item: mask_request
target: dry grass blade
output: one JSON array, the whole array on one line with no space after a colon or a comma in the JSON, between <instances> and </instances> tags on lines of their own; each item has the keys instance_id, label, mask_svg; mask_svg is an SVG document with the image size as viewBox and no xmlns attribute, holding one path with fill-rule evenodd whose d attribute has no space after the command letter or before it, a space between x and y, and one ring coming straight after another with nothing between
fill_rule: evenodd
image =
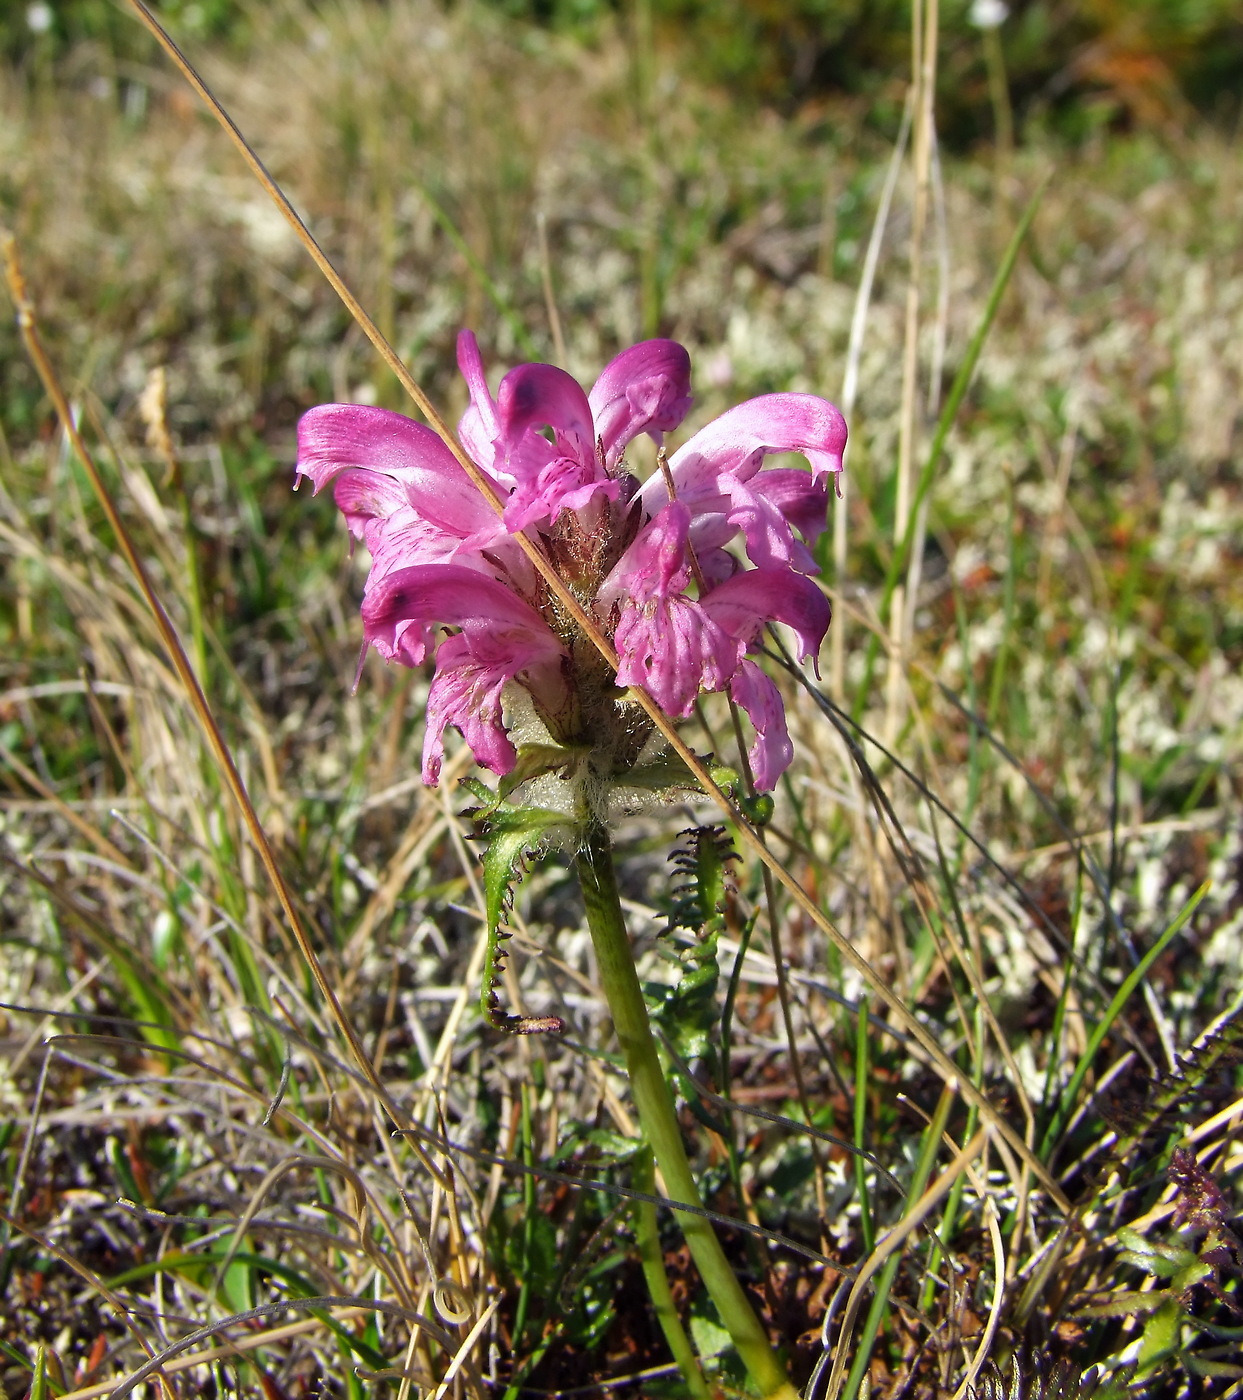
<instances>
[{"instance_id":1,"label":"dry grass blade","mask_svg":"<svg viewBox=\"0 0 1243 1400\"><path fill-rule=\"evenodd\" d=\"M151 1376L160 1373L165 1363L227 1329L262 1321L286 1311L344 1308L385 1315L403 1320L430 1336L450 1354L456 1350L455 1340L431 1319L416 1311L391 1302L333 1295L322 1295L308 1298L290 1298L246 1310L196 1329L169 1346L107 1392L108 1400L122 1400ZM476 1375L471 1378L479 1389L482 1383Z\"/></svg>"},{"instance_id":2,"label":"dry grass blade","mask_svg":"<svg viewBox=\"0 0 1243 1400\"><path fill-rule=\"evenodd\" d=\"M174 1358L164 1363L164 1371L170 1375L197 1367L235 1358L237 1354L277 1345L324 1329L325 1324L317 1318L273 1328L268 1328L236 1338L225 1347L219 1347ZM96 1400L100 1397L109 1395L115 1388L115 1381L109 1381L66 1391L58 1400ZM341 1321L357 1316L365 1316L367 1310L362 1308L341 1308L333 1314Z\"/></svg>"},{"instance_id":3,"label":"dry grass blade","mask_svg":"<svg viewBox=\"0 0 1243 1400\"><path fill-rule=\"evenodd\" d=\"M270 1191L282 1177L295 1170L327 1171L337 1175L349 1185L353 1201L354 1223L360 1247L380 1273L387 1277L404 1306L414 1307L412 1281L401 1267L404 1262L403 1252L397 1248L391 1258L385 1255L372 1235L369 1222L370 1207L369 1194L360 1174L347 1164L334 1157L299 1156L289 1157L271 1168L255 1190L233 1233L233 1237L217 1268L211 1296L213 1300L254 1219ZM393 1225L381 1214L387 1233L393 1235Z\"/></svg>"},{"instance_id":4,"label":"dry grass blade","mask_svg":"<svg viewBox=\"0 0 1243 1400\"><path fill-rule=\"evenodd\" d=\"M16 308L23 339L68 440L86 472L155 623L162 640L280 902L291 931L342 1036L393 1123L403 1127L404 1116L379 1079L342 1008L311 943L293 897L231 753L174 626L152 584L142 560L83 439L58 378L40 340L34 310L21 271L15 239L6 233L1 241L10 291ZM441 1169L424 1156L422 1165L440 1180L444 1180Z\"/></svg>"}]
</instances>

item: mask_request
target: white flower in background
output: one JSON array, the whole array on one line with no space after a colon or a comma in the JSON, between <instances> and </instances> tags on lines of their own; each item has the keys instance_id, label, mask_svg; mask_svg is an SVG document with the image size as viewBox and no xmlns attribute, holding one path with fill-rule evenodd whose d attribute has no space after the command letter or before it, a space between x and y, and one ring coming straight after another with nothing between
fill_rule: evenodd
<instances>
[{"instance_id":1,"label":"white flower in background","mask_svg":"<svg viewBox=\"0 0 1243 1400\"><path fill-rule=\"evenodd\" d=\"M970 24L982 29L995 29L1000 27L1008 17L1009 8L1005 0L973 0L969 15Z\"/></svg>"},{"instance_id":2,"label":"white flower in background","mask_svg":"<svg viewBox=\"0 0 1243 1400\"><path fill-rule=\"evenodd\" d=\"M26 10L26 20L28 28L35 34L45 34L51 29L54 18L51 6L46 3L31 3Z\"/></svg>"}]
</instances>

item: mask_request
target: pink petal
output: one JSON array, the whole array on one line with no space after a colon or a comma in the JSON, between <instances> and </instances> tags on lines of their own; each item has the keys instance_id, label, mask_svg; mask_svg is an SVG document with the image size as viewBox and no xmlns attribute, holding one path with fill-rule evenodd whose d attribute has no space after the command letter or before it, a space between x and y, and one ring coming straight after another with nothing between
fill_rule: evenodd
<instances>
[{"instance_id":1,"label":"pink petal","mask_svg":"<svg viewBox=\"0 0 1243 1400\"><path fill-rule=\"evenodd\" d=\"M410 664L424 658L436 624L460 625L462 632L442 642L436 654L437 670L429 694L423 766L424 781L433 786L439 777L445 727L451 724L460 729L479 761L497 773L509 772L515 753L504 728L501 705L505 684L518 679L551 711L565 706L567 698L561 667L566 655L560 642L534 610L503 583L459 565L429 565L398 570L378 580L361 605L365 636L385 658Z\"/></svg>"},{"instance_id":2,"label":"pink petal","mask_svg":"<svg viewBox=\"0 0 1243 1400\"><path fill-rule=\"evenodd\" d=\"M512 769L517 757L502 720L502 693L512 674L507 667L478 661L464 633L443 640L436 656L437 669L428 696L421 778L429 786L437 786L444 753L443 730L451 723L460 730L480 764L501 776Z\"/></svg>"},{"instance_id":3,"label":"pink petal","mask_svg":"<svg viewBox=\"0 0 1243 1400\"><path fill-rule=\"evenodd\" d=\"M616 499L621 484L607 477L597 465L564 451L533 430L528 429L505 463L516 484L502 516L509 531L517 531L538 520L555 521L562 510L579 511L598 495Z\"/></svg>"},{"instance_id":4,"label":"pink petal","mask_svg":"<svg viewBox=\"0 0 1243 1400\"><path fill-rule=\"evenodd\" d=\"M471 401L458 426L458 436L470 457L480 466L491 469L495 453L494 444L501 433L495 405L488 388L482 359L476 338L471 330L465 329L459 333L457 344L457 357L459 369L467 383Z\"/></svg>"},{"instance_id":5,"label":"pink petal","mask_svg":"<svg viewBox=\"0 0 1243 1400\"><path fill-rule=\"evenodd\" d=\"M438 436L428 428L392 411L362 405L328 404L309 410L298 423L298 474L311 478L316 492L334 478L358 468L370 474L341 482L338 500L353 527L368 511L380 517L396 507L402 497L425 519L458 538L499 533L500 526L495 512L472 484L460 464ZM387 478L401 488L402 496L373 479L378 476Z\"/></svg>"},{"instance_id":6,"label":"pink petal","mask_svg":"<svg viewBox=\"0 0 1243 1400\"><path fill-rule=\"evenodd\" d=\"M456 564L494 578L497 569L481 555L468 547L468 543L428 522L411 506L403 505L389 515L365 520L362 535L371 556L371 565L365 589L369 593L383 577L399 569L425 565ZM338 492L346 477L338 478Z\"/></svg>"},{"instance_id":7,"label":"pink petal","mask_svg":"<svg viewBox=\"0 0 1243 1400\"><path fill-rule=\"evenodd\" d=\"M645 525L603 582L599 590L599 600L607 605L617 598L643 600L686 590L690 580L689 556L687 550L690 513L684 502L676 501L665 506L656 517Z\"/></svg>"},{"instance_id":8,"label":"pink petal","mask_svg":"<svg viewBox=\"0 0 1243 1400\"><path fill-rule=\"evenodd\" d=\"M598 597L606 606L616 603L621 607L614 638L619 657L618 685L642 685L670 715L688 716L700 689L721 690L735 671L746 642L731 637L698 603L684 595L691 579L686 545L690 511L680 502L673 502L646 525L600 589Z\"/></svg>"},{"instance_id":9,"label":"pink petal","mask_svg":"<svg viewBox=\"0 0 1243 1400\"><path fill-rule=\"evenodd\" d=\"M359 468L346 468L336 475L333 491L335 502L344 515L351 534L356 538L363 538L367 523L377 518L388 517L403 509L409 509L406 491L396 479L381 473Z\"/></svg>"},{"instance_id":10,"label":"pink petal","mask_svg":"<svg viewBox=\"0 0 1243 1400\"><path fill-rule=\"evenodd\" d=\"M613 639L619 656L618 686L635 685L645 688L670 716L687 717L701 688L710 691L723 690L742 658L743 643L730 637L695 601L677 595L623 610Z\"/></svg>"},{"instance_id":11,"label":"pink petal","mask_svg":"<svg viewBox=\"0 0 1243 1400\"><path fill-rule=\"evenodd\" d=\"M828 472L840 472L847 433L843 417L833 405L814 395L798 393L779 393L759 397L732 408L699 431L673 455L670 465L679 498L690 499L700 492L718 488L722 476L733 476L746 480L758 471L766 454L800 451L811 463L813 480ZM661 478L655 476L644 486L644 505L653 513L667 496Z\"/></svg>"},{"instance_id":12,"label":"pink petal","mask_svg":"<svg viewBox=\"0 0 1243 1400\"><path fill-rule=\"evenodd\" d=\"M740 572L707 593L701 601L702 608L724 631L746 643L752 642L766 622L775 621L790 627L798 637L800 661L816 655L828 629L831 613L828 600L817 586L804 576L791 570L752 569Z\"/></svg>"},{"instance_id":13,"label":"pink petal","mask_svg":"<svg viewBox=\"0 0 1243 1400\"><path fill-rule=\"evenodd\" d=\"M764 469L745 481L729 477L729 506L726 518L730 525L742 529L747 555L758 568L792 567L803 573L817 572L819 566L808 548L793 536L791 526L796 527L808 545L814 542L827 525L828 481L815 482L807 472L796 469Z\"/></svg>"},{"instance_id":14,"label":"pink petal","mask_svg":"<svg viewBox=\"0 0 1243 1400\"><path fill-rule=\"evenodd\" d=\"M498 393L499 438L507 448L518 443L528 431L551 427L558 444L587 463L595 462L595 449L591 410L587 398L578 382L558 367L542 364L523 364L508 373L502 381Z\"/></svg>"},{"instance_id":15,"label":"pink petal","mask_svg":"<svg viewBox=\"0 0 1243 1400\"><path fill-rule=\"evenodd\" d=\"M619 460L627 444L645 430L659 442L663 433L678 427L690 406L690 359L685 349L675 341L658 339L639 343L623 351L606 366L588 395L596 435L603 445L605 464L611 469Z\"/></svg>"},{"instance_id":16,"label":"pink petal","mask_svg":"<svg viewBox=\"0 0 1243 1400\"><path fill-rule=\"evenodd\" d=\"M815 483L805 470L765 468L746 479L725 475L716 481L704 480L698 489L679 491L678 500L685 502L692 512L690 538L699 556L729 542L742 529L748 555L756 566L771 568L792 567L803 573L817 572L818 566L808 547L794 536L793 526L810 545L826 526L828 493L826 482ZM663 486L652 490L650 481L643 493L650 507L667 499Z\"/></svg>"},{"instance_id":17,"label":"pink petal","mask_svg":"<svg viewBox=\"0 0 1243 1400\"><path fill-rule=\"evenodd\" d=\"M483 573L453 563L399 568L378 580L363 601L361 609L365 636L388 659L405 659L396 654L401 635L412 625L457 625L469 632L491 633L502 639L515 659L514 672L564 654L561 644L536 611L508 587Z\"/></svg>"},{"instance_id":18,"label":"pink petal","mask_svg":"<svg viewBox=\"0 0 1243 1400\"><path fill-rule=\"evenodd\" d=\"M747 751L755 787L761 791L771 791L793 758L793 747L788 735L782 698L775 684L754 662L744 658L730 685L731 698L746 712L756 731L756 738Z\"/></svg>"},{"instance_id":19,"label":"pink petal","mask_svg":"<svg viewBox=\"0 0 1243 1400\"><path fill-rule=\"evenodd\" d=\"M827 525L828 493L828 480L816 480L803 470L796 468L769 468L756 475L749 484L754 491L760 492L779 509L787 521L797 530L808 545L813 545Z\"/></svg>"},{"instance_id":20,"label":"pink petal","mask_svg":"<svg viewBox=\"0 0 1243 1400\"><path fill-rule=\"evenodd\" d=\"M349 467L364 467L398 479L418 463L445 474L462 470L440 438L432 430L402 415L368 405L326 404L311 409L299 419L297 473L311 478L316 493L339 472Z\"/></svg>"},{"instance_id":21,"label":"pink petal","mask_svg":"<svg viewBox=\"0 0 1243 1400\"><path fill-rule=\"evenodd\" d=\"M497 440L498 464L515 483L505 514L506 525L515 531L540 518L555 521L562 510L579 510L598 493L615 497L618 489L597 457L589 404L580 386L570 375L551 365L527 364L513 369L501 382L497 403L501 431ZM552 442L539 430L552 429Z\"/></svg>"}]
</instances>

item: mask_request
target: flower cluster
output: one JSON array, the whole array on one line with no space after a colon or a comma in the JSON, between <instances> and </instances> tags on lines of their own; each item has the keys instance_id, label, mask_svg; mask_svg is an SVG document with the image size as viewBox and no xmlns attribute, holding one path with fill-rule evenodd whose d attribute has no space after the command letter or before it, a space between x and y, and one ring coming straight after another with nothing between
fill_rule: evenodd
<instances>
[{"instance_id":1,"label":"flower cluster","mask_svg":"<svg viewBox=\"0 0 1243 1400\"><path fill-rule=\"evenodd\" d=\"M458 436L504 504L498 515L436 433L402 416L376 407L330 404L310 410L299 422L297 472L319 490L330 483L353 536L365 543L372 559L361 608L366 639L387 659L416 667L435 649L435 673L428 699L423 778L437 783L447 725L458 728L482 765L503 776L517 761L505 710L520 685L555 743L588 752L596 776L606 780L632 769L652 732L651 722L625 689L640 685L673 717L688 717L700 691L728 691L756 729L749 756L757 789L771 790L792 757L780 692L746 653L770 620L788 625L798 640L800 659L815 658L829 623L829 603L808 576L816 567L809 548L825 525L829 476L840 471L847 430L839 411L818 396L790 393L766 395L732 408L692 437L642 486L626 469L624 449L641 432L657 440L680 424L690 405L690 360L684 348L670 340L643 341L614 358L587 394L570 375L551 365L523 364L508 372L492 397L475 337L465 330L458 340L458 362L471 394ZM559 604L514 538L522 530L540 545L562 582L611 640L620 659L616 675ZM812 468L764 466L767 454L802 452ZM724 547L740 537L749 568Z\"/></svg>"}]
</instances>

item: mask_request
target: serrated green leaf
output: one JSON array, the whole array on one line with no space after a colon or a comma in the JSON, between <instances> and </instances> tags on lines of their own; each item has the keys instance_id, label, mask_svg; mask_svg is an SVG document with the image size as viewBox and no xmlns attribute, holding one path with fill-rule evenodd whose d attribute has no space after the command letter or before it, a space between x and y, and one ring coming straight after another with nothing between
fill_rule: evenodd
<instances>
[{"instance_id":1,"label":"serrated green leaf","mask_svg":"<svg viewBox=\"0 0 1243 1400\"><path fill-rule=\"evenodd\" d=\"M1174 1353L1178 1346L1182 1319L1182 1310L1177 1301L1167 1297L1166 1301L1149 1319L1142 1334L1137 1361L1136 1375L1138 1379L1155 1369L1162 1361Z\"/></svg>"},{"instance_id":2,"label":"serrated green leaf","mask_svg":"<svg viewBox=\"0 0 1243 1400\"><path fill-rule=\"evenodd\" d=\"M545 1018L510 1016L501 1011L498 991L505 954L501 924L508 910L512 888L525 872L527 862L554 830L568 826L565 814L543 808L500 805L487 818L484 826L488 845L483 860L488 944L481 994L481 1008L488 1023L496 1028L519 1034L562 1030L564 1024L556 1017Z\"/></svg>"},{"instance_id":3,"label":"serrated green leaf","mask_svg":"<svg viewBox=\"0 0 1243 1400\"><path fill-rule=\"evenodd\" d=\"M728 896L729 865L735 856L722 828L702 827L690 830L687 844L674 853L674 864L680 881L669 917L670 929L683 928L692 932L694 942L677 950L674 958L682 974L675 985L649 984L643 987L653 1016L678 1054L684 1061L715 1053L719 1016L717 996L719 977L717 947L724 928L723 912Z\"/></svg>"}]
</instances>

